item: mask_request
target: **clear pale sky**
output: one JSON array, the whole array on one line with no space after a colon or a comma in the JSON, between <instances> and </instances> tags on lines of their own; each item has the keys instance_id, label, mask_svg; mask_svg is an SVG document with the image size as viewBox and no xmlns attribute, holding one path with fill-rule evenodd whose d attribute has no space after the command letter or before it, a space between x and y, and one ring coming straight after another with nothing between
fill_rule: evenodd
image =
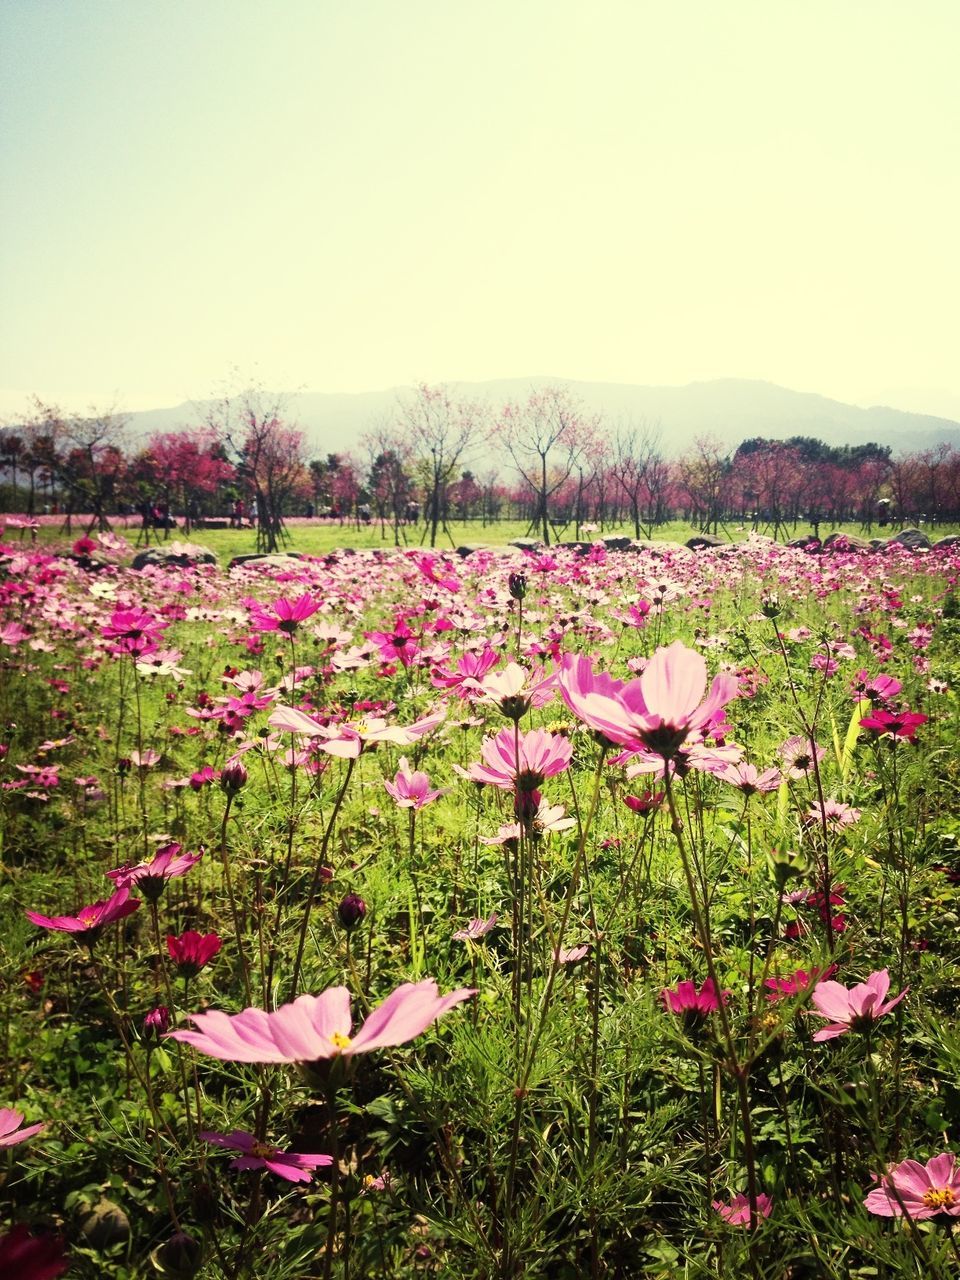
<instances>
[{"instance_id":1,"label":"clear pale sky","mask_svg":"<svg viewBox=\"0 0 960 1280\"><path fill-rule=\"evenodd\" d=\"M860 403L883 402L960 417L960 2L937 0L339 0L2 0L0 21L0 410L10 411L32 390L78 410L91 401L133 409L209 396L237 365L278 389L371 390L398 384L535 376L667 385L717 377L759 378Z\"/></svg>"}]
</instances>

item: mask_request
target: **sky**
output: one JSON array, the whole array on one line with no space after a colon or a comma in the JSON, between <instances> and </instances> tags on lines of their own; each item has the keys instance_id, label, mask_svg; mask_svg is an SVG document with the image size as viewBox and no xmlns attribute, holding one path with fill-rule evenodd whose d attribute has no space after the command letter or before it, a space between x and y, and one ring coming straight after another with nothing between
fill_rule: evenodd
<instances>
[{"instance_id":1,"label":"sky","mask_svg":"<svg viewBox=\"0 0 960 1280\"><path fill-rule=\"evenodd\" d=\"M883 403L960 418L960 166L958 162L960 4L951 0L577 0L202 0L2 0L0 29L0 413L14 414L30 392L77 412L92 404L130 410L197 400L254 377L280 390L357 391L412 384L531 377L669 385L721 377L756 378L861 404Z\"/></svg>"}]
</instances>

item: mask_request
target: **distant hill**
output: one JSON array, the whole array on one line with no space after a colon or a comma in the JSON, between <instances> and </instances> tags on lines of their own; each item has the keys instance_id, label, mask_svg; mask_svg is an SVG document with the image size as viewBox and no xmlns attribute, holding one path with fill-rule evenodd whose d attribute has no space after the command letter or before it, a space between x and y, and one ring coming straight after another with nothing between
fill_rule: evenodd
<instances>
[{"instance_id":1,"label":"distant hill","mask_svg":"<svg viewBox=\"0 0 960 1280\"><path fill-rule=\"evenodd\" d=\"M698 436L713 435L732 451L742 440L759 435L780 440L796 435L817 437L834 445L876 443L889 446L896 452L929 448L946 441L960 446L960 422L886 407L864 408L760 381L725 379L659 387L536 378L449 384L458 394L500 406L508 401L524 399L532 388L548 385L565 385L591 411L601 413L612 430L619 422L644 422L660 429L663 448L669 454L682 453ZM363 432L395 411L399 399L410 393L410 387L396 387L382 391L351 394L304 392L290 396L288 416L306 432L310 453L340 452L355 448ZM140 436L197 424L206 405L201 403L131 413L132 429Z\"/></svg>"}]
</instances>

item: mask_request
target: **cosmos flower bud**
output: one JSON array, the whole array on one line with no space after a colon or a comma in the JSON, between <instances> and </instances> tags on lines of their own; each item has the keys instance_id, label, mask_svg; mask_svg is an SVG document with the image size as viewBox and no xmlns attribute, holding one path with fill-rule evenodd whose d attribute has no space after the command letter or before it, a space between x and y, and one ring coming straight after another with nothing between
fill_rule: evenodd
<instances>
[{"instance_id":1,"label":"cosmos flower bud","mask_svg":"<svg viewBox=\"0 0 960 1280\"><path fill-rule=\"evenodd\" d=\"M358 894L346 894L338 906L338 915L341 923L346 930L351 930L361 923L365 916L367 909L366 903Z\"/></svg>"},{"instance_id":2,"label":"cosmos flower bud","mask_svg":"<svg viewBox=\"0 0 960 1280\"><path fill-rule=\"evenodd\" d=\"M765 617L772 620L778 617L781 612L781 607L779 597L776 593L771 593L763 597L761 603L761 611Z\"/></svg>"},{"instance_id":3,"label":"cosmos flower bud","mask_svg":"<svg viewBox=\"0 0 960 1280\"><path fill-rule=\"evenodd\" d=\"M236 794L246 783L248 779L247 771L241 761L235 760L225 764L220 775L220 785L223 791L229 795Z\"/></svg>"},{"instance_id":4,"label":"cosmos flower bud","mask_svg":"<svg viewBox=\"0 0 960 1280\"><path fill-rule=\"evenodd\" d=\"M526 576L522 573L511 573L508 578L508 588L510 596L519 602L525 598L527 590L527 583Z\"/></svg>"},{"instance_id":5,"label":"cosmos flower bud","mask_svg":"<svg viewBox=\"0 0 960 1280\"><path fill-rule=\"evenodd\" d=\"M169 1026L169 1010L164 1006L157 1006L145 1016L143 1026L143 1037L146 1042L158 1041L161 1035L166 1032Z\"/></svg>"},{"instance_id":6,"label":"cosmos flower bud","mask_svg":"<svg viewBox=\"0 0 960 1280\"><path fill-rule=\"evenodd\" d=\"M781 893L792 878L802 878L807 872L808 866L803 853L791 851L782 851L774 849L768 853L768 857L775 882Z\"/></svg>"}]
</instances>

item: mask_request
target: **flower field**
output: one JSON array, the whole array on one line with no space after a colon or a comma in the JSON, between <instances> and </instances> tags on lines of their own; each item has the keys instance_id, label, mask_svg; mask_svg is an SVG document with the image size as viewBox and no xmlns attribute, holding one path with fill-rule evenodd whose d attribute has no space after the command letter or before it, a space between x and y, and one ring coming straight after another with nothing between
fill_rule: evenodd
<instances>
[{"instance_id":1,"label":"flower field","mask_svg":"<svg viewBox=\"0 0 960 1280\"><path fill-rule=\"evenodd\" d=\"M0 545L0 987L3 993L0 1148L0 1277L345 1277L948 1277L960 1268L960 1029L958 991L960 548L815 553L757 537L715 549L479 550L465 558L405 549L134 569L125 539L103 533L80 554L13 541Z\"/></svg>"}]
</instances>

